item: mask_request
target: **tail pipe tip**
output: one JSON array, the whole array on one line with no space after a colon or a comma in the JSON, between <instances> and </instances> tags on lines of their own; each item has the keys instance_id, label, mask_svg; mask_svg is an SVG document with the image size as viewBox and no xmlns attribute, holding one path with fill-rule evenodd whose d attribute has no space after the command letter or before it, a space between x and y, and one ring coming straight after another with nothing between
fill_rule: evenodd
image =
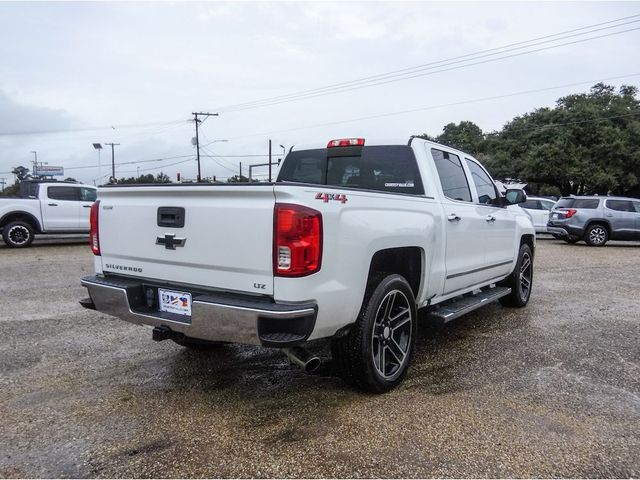
<instances>
[{"instance_id":1,"label":"tail pipe tip","mask_svg":"<svg viewBox=\"0 0 640 480\"><path fill-rule=\"evenodd\" d=\"M321 363L320 358L314 355L307 350L301 347L293 347L289 348L283 348L282 350L292 362L302 368L306 373L310 374L316 371L320 367Z\"/></svg>"}]
</instances>

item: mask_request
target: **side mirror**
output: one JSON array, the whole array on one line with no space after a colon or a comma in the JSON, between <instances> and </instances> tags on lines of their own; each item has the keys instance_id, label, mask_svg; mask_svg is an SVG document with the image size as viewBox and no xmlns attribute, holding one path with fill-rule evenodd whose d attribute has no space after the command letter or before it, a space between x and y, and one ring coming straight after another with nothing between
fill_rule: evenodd
<instances>
[{"instance_id":1,"label":"side mirror","mask_svg":"<svg viewBox=\"0 0 640 480\"><path fill-rule=\"evenodd\" d=\"M513 205L525 202L527 199L526 193L521 189L507 189L505 196L507 206L508 205Z\"/></svg>"}]
</instances>

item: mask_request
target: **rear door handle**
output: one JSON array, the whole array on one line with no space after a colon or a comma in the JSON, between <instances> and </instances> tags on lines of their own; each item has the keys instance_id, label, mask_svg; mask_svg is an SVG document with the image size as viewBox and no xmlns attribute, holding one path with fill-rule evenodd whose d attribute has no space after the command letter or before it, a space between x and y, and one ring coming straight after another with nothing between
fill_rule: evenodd
<instances>
[{"instance_id":1,"label":"rear door handle","mask_svg":"<svg viewBox=\"0 0 640 480\"><path fill-rule=\"evenodd\" d=\"M606 214L606 217L612 217L615 215L611 214Z\"/></svg>"},{"instance_id":2,"label":"rear door handle","mask_svg":"<svg viewBox=\"0 0 640 480\"><path fill-rule=\"evenodd\" d=\"M58 206L58 204L54 203L48 203L48 206Z\"/></svg>"},{"instance_id":3,"label":"rear door handle","mask_svg":"<svg viewBox=\"0 0 640 480\"><path fill-rule=\"evenodd\" d=\"M485 219L488 222L493 222L497 219L495 217L491 215L487 215Z\"/></svg>"},{"instance_id":4,"label":"rear door handle","mask_svg":"<svg viewBox=\"0 0 640 480\"><path fill-rule=\"evenodd\" d=\"M83 208L91 208L91 205L83 205Z\"/></svg>"},{"instance_id":5,"label":"rear door handle","mask_svg":"<svg viewBox=\"0 0 640 480\"><path fill-rule=\"evenodd\" d=\"M461 220L461 217L454 213L452 213L447 217L448 221L452 222L456 222Z\"/></svg>"}]
</instances>

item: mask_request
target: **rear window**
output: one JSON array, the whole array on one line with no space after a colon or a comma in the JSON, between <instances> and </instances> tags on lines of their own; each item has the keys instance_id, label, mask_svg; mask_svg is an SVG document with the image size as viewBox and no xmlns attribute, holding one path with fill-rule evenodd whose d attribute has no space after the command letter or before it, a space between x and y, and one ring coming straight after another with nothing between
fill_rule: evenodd
<instances>
[{"instance_id":1,"label":"rear window","mask_svg":"<svg viewBox=\"0 0 640 480\"><path fill-rule=\"evenodd\" d=\"M379 191L419 195L424 194L424 190L413 151L409 146L379 146L363 147L359 156L327 156L329 149L319 149L290 152L283 164L277 182L287 182L306 183L356 188Z\"/></svg>"},{"instance_id":2,"label":"rear window","mask_svg":"<svg viewBox=\"0 0 640 480\"><path fill-rule=\"evenodd\" d=\"M562 198L556 203L555 208L565 208L596 209L599 205L600 199L586 199L566 198Z\"/></svg>"}]
</instances>

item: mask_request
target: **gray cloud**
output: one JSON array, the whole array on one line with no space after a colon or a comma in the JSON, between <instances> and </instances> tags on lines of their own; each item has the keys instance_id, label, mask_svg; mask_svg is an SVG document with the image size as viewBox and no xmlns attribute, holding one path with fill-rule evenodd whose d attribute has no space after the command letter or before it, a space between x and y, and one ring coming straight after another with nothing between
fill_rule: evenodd
<instances>
[{"instance_id":1,"label":"gray cloud","mask_svg":"<svg viewBox=\"0 0 640 480\"><path fill-rule=\"evenodd\" d=\"M0 134L18 134L22 132L45 131L52 131L68 129L73 126L73 122L70 116L62 110L49 108L42 106L37 106L20 103L14 100L1 90L0 93Z\"/></svg>"}]
</instances>

